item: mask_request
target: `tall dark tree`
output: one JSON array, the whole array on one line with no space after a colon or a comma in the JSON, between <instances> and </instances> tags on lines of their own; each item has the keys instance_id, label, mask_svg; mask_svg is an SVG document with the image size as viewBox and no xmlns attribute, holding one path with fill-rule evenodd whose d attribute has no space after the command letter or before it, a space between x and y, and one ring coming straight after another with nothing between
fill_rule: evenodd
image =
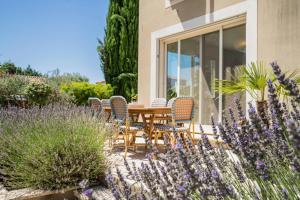
<instances>
[{"instance_id":1,"label":"tall dark tree","mask_svg":"<svg viewBox=\"0 0 300 200\"><path fill-rule=\"evenodd\" d=\"M138 0L110 0L109 10L107 17L107 24L104 41L105 42L99 41L98 51L101 61L101 67L105 77L106 82L111 84L115 89L115 94L122 95L129 101L137 92L137 74L138 68L137 64L138 54L138 13L139 9Z\"/></svg>"}]
</instances>

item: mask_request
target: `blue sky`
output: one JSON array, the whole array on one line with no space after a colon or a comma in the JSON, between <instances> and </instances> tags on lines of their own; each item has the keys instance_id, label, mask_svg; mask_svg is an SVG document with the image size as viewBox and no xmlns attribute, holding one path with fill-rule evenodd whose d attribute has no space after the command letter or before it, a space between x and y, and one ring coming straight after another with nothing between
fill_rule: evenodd
<instances>
[{"instance_id":1,"label":"blue sky","mask_svg":"<svg viewBox=\"0 0 300 200\"><path fill-rule=\"evenodd\" d=\"M92 83L104 79L101 71L99 58L96 50L97 44L97 38L103 38L109 0L0 0L0 63L10 60L19 66L24 67L30 64L32 68L36 69L44 73L58 68L62 72L78 72L88 77Z\"/></svg>"}]
</instances>

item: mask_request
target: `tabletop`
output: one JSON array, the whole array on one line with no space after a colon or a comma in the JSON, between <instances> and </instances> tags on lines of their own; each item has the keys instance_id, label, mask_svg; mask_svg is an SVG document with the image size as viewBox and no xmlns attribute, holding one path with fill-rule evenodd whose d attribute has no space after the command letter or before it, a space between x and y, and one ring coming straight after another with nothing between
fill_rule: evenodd
<instances>
[{"instance_id":1,"label":"tabletop","mask_svg":"<svg viewBox=\"0 0 300 200\"><path fill-rule=\"evenodd\" d=\"M128 108L128 112L131 113L149 114L170 114L171 112L171 108L167 107L144 107L130 106L129 104ZM104 110L106 112L111 112L111 108L109 107L105 107Z\"/></svg>"}]
</instances>

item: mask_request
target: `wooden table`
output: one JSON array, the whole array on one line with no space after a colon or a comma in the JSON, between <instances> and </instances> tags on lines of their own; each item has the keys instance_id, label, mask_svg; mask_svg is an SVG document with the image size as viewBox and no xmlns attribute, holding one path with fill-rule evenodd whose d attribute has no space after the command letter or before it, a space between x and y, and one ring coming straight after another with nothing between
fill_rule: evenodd
<instances>
[{"instance_id":1,"label":"wooden table","mask_svg":"<svg viewBox=\"0 0 300 200\"><path fill-rule=\"evenodd\" d=\"M128 105L128 111L130 116L137 115L141 115L143 122L145 131L148 135L150 139L151 142L152 140L152 134L154 127L154 121L157 120L164 120L169 119L171 118L166 116L167 114L171 114L171 108L167 107L144 107L133 105ZM105 112L110 113L111 113L111 108L107 107L105 107L104 110Z\"/></svg>"}]
</instances>

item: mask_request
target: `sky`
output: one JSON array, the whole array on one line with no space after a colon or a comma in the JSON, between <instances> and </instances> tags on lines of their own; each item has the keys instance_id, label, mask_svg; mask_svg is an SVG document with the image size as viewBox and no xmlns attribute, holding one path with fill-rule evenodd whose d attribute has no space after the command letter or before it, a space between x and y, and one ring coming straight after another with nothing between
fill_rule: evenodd
<instances>
[{"instance_id":1,"label":"sky","mask_svg":"<svg viewBox=\"0 0 300 200\"><path fill-rule=\"evenodd\" d=\"M103 39L109 0L0 0L0 63L10 61L24 68L29 65L33 68L43 73L59 69L61 73L68 72L76 72L86 76L93 82L104 80L103 74L100 68L100 62L98 54L96 50L98 44L97 39Z\"/></svg>"}]
</instances>

